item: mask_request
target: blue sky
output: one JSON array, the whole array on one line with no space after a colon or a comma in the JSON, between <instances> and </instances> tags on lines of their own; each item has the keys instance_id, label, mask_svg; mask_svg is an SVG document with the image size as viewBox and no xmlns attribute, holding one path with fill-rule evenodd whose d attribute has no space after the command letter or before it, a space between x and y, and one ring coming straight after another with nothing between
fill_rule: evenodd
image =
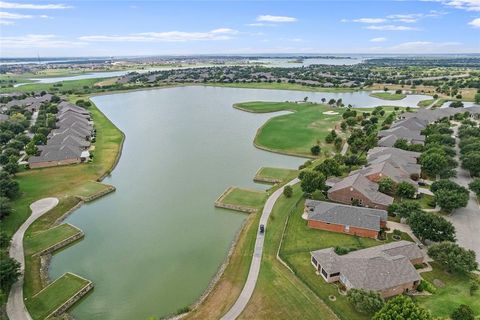
<instances>
[{"instance_id":1,"label":"blue sky","mask_svg":"<svg viewBox=\"0 0 480 320\"><path fill-rule=\"evenodd\" d=\"M375 1L161 1L0 1L0 53L2 57L63 56L104 56L184 54L287 53L421 53L480 53L480 0Z\"/></svg>"}]
</instances>

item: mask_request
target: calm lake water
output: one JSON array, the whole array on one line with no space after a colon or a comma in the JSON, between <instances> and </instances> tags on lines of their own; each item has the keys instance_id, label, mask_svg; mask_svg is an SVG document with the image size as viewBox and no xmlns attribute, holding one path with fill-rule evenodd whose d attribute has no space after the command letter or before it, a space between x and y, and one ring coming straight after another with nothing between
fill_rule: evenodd
<instances>
[{"instance_id":1,"label":"calm lake water","mask_svg":"<svg viewBox=\"0 0 480 320\"><path fill-rule=\"evenodd\" d=\"M85 231L85 239L54 256L51 263L50 276L56 278L69 270L93 281L95 290L73 309L72 314L79 320L127 320L166 315L195 301L204 291L226 256L232 241L246 215L212 207L214 200L230 185L263 189L267 187L251 182L255 173L261 166L274 166L296 168L304 159L279 155L259 150L253 147L252 143L256 130L273 114L252 114L233 109L232 103L254 100L282 101L303 99L306 95L315 102L323 98L342 98L344 102L359 106L370 106L389 103L369 96L366 92L336 94L273 90L262 90L210 87L178 87L93 97L96 104L126 135L122 158L111 176L103 182L117 186L116 192L82 207L66 220ZM412 106L425 97L409 96ZM399 106L404 100L393 103Z\"/></svg>"}]
</instances>

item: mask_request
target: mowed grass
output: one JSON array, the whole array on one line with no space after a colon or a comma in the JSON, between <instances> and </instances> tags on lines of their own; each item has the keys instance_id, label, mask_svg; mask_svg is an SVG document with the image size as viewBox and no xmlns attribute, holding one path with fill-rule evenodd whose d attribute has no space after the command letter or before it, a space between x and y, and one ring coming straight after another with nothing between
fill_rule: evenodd
<instances>
[{"instance_id":1,"label":"mowed grass","mask_svg":"<svg viewBox=\"0 0 480 320\"><path fill-rule=\"evenodd\" d=\"M298 176L299 170L281 168L271 167L263 167L259 169L254 178L255 181L262 181L275 180L281 182L288 181L293 179Z\"/></svg>"},{"instance_id":2,"label":"mowed grass","mask_svg":"<svg viewBox=\"0 0 480 320\"><path fill-rule=\"evenodd\" d=\"M341 115L345 109L336 109L323 104L305 103L281 102L261 102L260 101L237 104L233 107L249 112L262 113L280 111L293 111L289 114L275 117L268 120L257 132L254 142L257 147L270 151L294 155L312 157L310 148L320 142L325 152L333 147L324 143L324 140L327 135L342 119ZM322 114L327 111L333 111L339 113L335 115Z\"/></svg>"},{"instance_id":3,"label":"mowed grass","mask_svg":"<svg viewBox=\"0 0 480 320\"><path fill-rule=\"evenodd\" d=\"M27 255L34 254L46 249L64 240L81 232L81 230L69 224L62 224L55 227L42 231L32 234L27 234L24 239L25 246Z\"/></svg>"},{"instance_id":4,"label":"mowed grass","mask_svg":"<svg viewBox=\"0 0 480 320\"><path fill-rule=\"evenodd\" d=\"M405 94L401 94L385 92L377 92L375 93L371 93L370 96L381 99L386 100L401 100L405 98L406 96Z\"/></svg>"},{"instance_id":5,"label":"mowed grass","mask_svg":"<svg viewBox=\"0 0 480 320\"><path fill-rule=\"evenodd\" d=\"M318 92L350 92L359 91L359 89L351 88L331 88L315 87L298 84L288 83L281 83L271 82L273 83L265 82L256 82L252 83L223 83L205 84L209 86L226 87L242 88L261 89L289 90L299 91Z\"/></svg>"},{"instance_id":6,"label":"mowed grass","mask_svg":"<svg viewBox=\"0 0 480 320\"><path fill-rule=\"evenodd\" d=\"M297 278L283 265L277 260L276 255L282 238L282 234L287 216L294 207L298 199L301 195L301 191L297 185L294 189L294 196L290 198L281 196L275 205L271 214L265 236L264 249L259 277L252 298L244 311L239 318L242 319L323 319L327 320L336 318L330 309L306 286Z\"/></svg>"},{"instance_id":7,"label":"mowed grass","mask_svg":"<svg viewBox=\"0 0 480 320\"><path fill-rule=\"evenodd\" d=\"M81 289L88 284L88 281L75 275L70 273L67 273L53 282L35 296L30 299L26 299L26 303L29 311L33 319L40 319L42 320L54 311Z\"/></svg>"},{"instance_id":8,"label":"mowed grass","mask_svg":"<svg viewBox=\"0 0 480 320\"><path fill-rule=\"evenodd\" d=\"M221 200L222 203L227 204L257 208L262 207L264 202L265 202L268 194L264 191L251 189L247 189L235 187L229 188L229 190Z\"/></svg>"},{"instance_id":9,"label":"mowed grass","mask_svg":"<svg viewBox=\"0 0 480 320\"><path fill-rule=\"evenodd\" d=\"M301 217L304 206L304 201L300 194L298 203L290 216L285 232L284 241L280 251L280 255L292 269L300 280L307 286L335 312L340 319L350 320L351 319L370 319L371 315L364 314L357 312L347 300L346 297L338 293L338 287L334 284L327 283L319 276L315 273L315 269L310 262L310 251L339 246L357 250L379 245L392 241L391 235L388 235L388 239L384 241L380 241L372 239L353 236L309 228L306 221ZM411 238L406 234L402 234L402 239L411 241ZM336 297L336 301L331 301L328 297L332 295Z\"/></svg>"},{"instance_id":10,"label":"mowed grass","mask_svg":"<svg viewBox=\"0 0 480 320\"><path fill-rule=\"evenodd\" d=\"M93 181L88 181L72 189L69 193L76 196L83 198L87 198L106 191L107 190L111 188L111 186L99 182Z\"/></svg>"},{"instance_id":11,"label":"mowed grass","mask_svg":"<svg viewBox=\"0 0 480 320\"><path fill-rule=\"evenodd\" d=\"M433 104L436 100L437 99L425 99L427 100L422 100L417 103L417 106L420 107L427 107Z\"/></svg>"},{"instance_id":12,"label":"mowed grass","mask_svg":"<svg viewBox=\"0 0 480 320\"><path fill-rule=\"evenodd\" d=\"M476 277L478 282L480 280L478 276L474 275L451 274L444 271L440 265L434 262L431 264L434 269L430 272L426 272L421 274L423 278L433 283L436 278L441 281L446 285L443 287L438 287L435 293L430 296L420 296L415 298L418 303L432 312L433 316L443 318L449 318L452 312L462 304L470 306L477 317L480 315L480 293L477 291L474 295L470 295L470 285L471 277Z\"/></svg>"},{"instance_id":13,"label":"mowed grass","mask_svg":"<svg viewBox=\"0 0 480 320\"><path fill-rule=\"evenodd\" d=\"M54 94L54 93L63 91L74 90L81 90L85 86L91 87L96 83L106 80L108 78L96 78L94 79L89 79L73 80L63 81L55 83L38 83L33 82L28 84L17 87L0 88L0 93L17 92L23 92L40 91L44 90ZM24 81L18 80L19 83Z\"/></svg>"}]
</instances>

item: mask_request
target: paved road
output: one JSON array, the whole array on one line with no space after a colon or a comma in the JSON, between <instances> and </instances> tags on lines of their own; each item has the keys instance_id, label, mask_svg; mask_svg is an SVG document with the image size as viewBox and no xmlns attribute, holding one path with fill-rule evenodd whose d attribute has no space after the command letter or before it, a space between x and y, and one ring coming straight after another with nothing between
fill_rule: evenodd
<instances>
[{"instance_id":1,"label":"paved road","mask_svg":"<svg viewBox=\"0 0 480 320\"><path fill-rule=\"evenodd\" d=\"M221 319L224 320L234 320L242 313L249 301L254 291L259 274L264 243L264 234L259 233L258 231L252 261L250 267L249 273L245 284L240 295L235 303L231 308ZM284 187L282 187L274 192L267 200L266 202L259 222L265 226L265 232L268 232L267 223L268 219L277 200L282 195ZM286 184L287 185L294 185L300 181L296 178Z\"/></svg>"},{"instance_id":2,"label":"paved road","mask_svg":"<svg viewBox=\"0 0 480 320\"><path fill-rule=\"evenodd\" d=\"M57 205L59 201L57 198L45 198L32 203L30 207L33 213L20 227L13 236L9 252L10 257L19 262L21 266L21 275L16 283L11 288L6 306L7 314L10 320L32 320L32 319L25 306L23 298L23 276L25 264L23 245L23 238L25 233L28 228L34 221Z\"/></svg>"},{"instance_id":3,"label":"paved road","mask_svg":"<svg viewBox=\"0 0 480 320\"><path fill-rule=\"evenodd\" d=\"M480 226L480 207L474 194L470 191L470 196L467 207L457 209L450 215L446 218L455 226L457 241L461 246L476 252L476 259L480 264L480 238L479 234ZM457 177L453 179L458 184L468 188L468 185L472 180L469 172L458 166L457 171ZM456 138L457 144L455 148L457 152L456 160L460 163L458 156L459 152L458 143L459 138ZM454 135L457 136L458 127L454 127Z\"/></svg>"}]
</instances>

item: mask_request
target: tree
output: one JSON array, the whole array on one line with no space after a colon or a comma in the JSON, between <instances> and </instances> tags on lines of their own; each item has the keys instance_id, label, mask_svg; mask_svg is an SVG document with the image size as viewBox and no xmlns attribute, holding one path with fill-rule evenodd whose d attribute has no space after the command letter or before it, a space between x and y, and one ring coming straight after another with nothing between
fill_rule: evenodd
<instances>
[{"instance_id":1,"label":"tree","mask_svg":"<svg viewBox=\"0 0 480 320\"><path fill-rule=\"evenodd\" d=\"M480 104L480 93L476 93L474 99L476 104Z\"/></svg>"},{"instance_id":2,"label":"tree","mask_svg":"<svg viewBox=\"0 0 480 320\"><path fill-rule=\"evenodd\" d=\"M311 193L315 191L316 190L323 189L325 186L325 176L324 176L320 173L315 171L305 170L307 171L302 171L299 176L299 178L301 181L301 189L306 193Z\"/></svg>"},{"instance_id":3,"label":"tree","mask_svg":"<svg viewBox=\"0 0 480 320\"><path fill-rule=\"evenodd\" d=\"M5 165L4 164L3 170L8 173L10 174L14 174L18 172L19 168L19 166L17 162L16 161L14 162L10 162Z\"/></svg>"},{"instance_id":4,"label":"tree","mask_svg":"<svg viewBox=\"0 0 480 320\"><path fill-rule=\"evenodd\" d=\"M18 182L14 180L10 177L8 173L7 173L3 171L1 172L0 173L0 196L6 197L11 199L12 198L18 195L19 191L19 187Z\"/></svg>"},{"instance_id":5,"label":"tree","mask_svg":"<svg viewBox=\"0 0 480 320\"><path fill-rule=\"evenodd\" d=\"M463 168L469 171L472 176L480 176L480 165L479 167L480 159L480 151L472 151L468 153L461 156L462 165L462 169Z\"/></svg>"},{"instance_id":6,"label":"tree","mask_svg":"<svg viewBox=\"0 0 480 320\"><path fill-rule=\"evenodd\" d=\"M291 186L288 185L284 187L283 192L284 196L288 198L290 198L293 194L293 190Z\"/></svg>"},{"instance_id":7,"label":"tree","mask_svg":"<svg viewBox=\"0 0 480 320\"><path fill-rule=\"evenodd\" d=\"M430 188L430 190L434 193L438 191L439 190L444 189L452 191L456 191L461 189L462 187L458 184L451 180L447 179L442 179L434 182L432 184Z\"/></svg>"},{"instance_id":8,"label":"tree","mask_svg":"<svg viewBox=\"0 0 480 320\"><path fill-rule=\"evenodd\" d=\"M11 239L4 231L0 231L0 249L5 249L9 247Z\"/></svg>"},{"instance_id":9,"label":"tree","mask_svg":"<svg viewBox=\"0 0 480 320\"><path fill-rule=\"evenodd\" d=\"M429 311L415 304L412 299L404 295L400 295L396 297L389 300L374 316L371 320L391 320L404 319L427 320L433 320L433 318Z\"/></svg>"},{"instance_id":10,"label":"tree","mask_svg":"<svg viewBox=\"0 0 480 320\"><path fill-rule=\"evenodd\" d=\"M416 193L416 189L415 186L410 183L403 181L397 185L396 191L396 195L402 198L406 198L413 199Z\"/></svg>"},{"instance_id":11,"label":"tree","mask_svg":"<svg viewBox=\"0 0 480 320\"><path fill-rule=\"evenodd\" d=\"M3 219L4 217L9 215L12 211L11 205L9 199L6 197L2 197L4 196L0 197L0 219Z\"/></svg>"},{"instance_id":12,"label":"tree","mask_svg":"<svg viewBox=\"0 0 480 320\"><path fill-rule=\"evenodd\" d=\"M414 234L418 237L423 241L428 240L436 242L445 241L455 241L455 229L452 223L448 221L441 216L430 213L424 212L415 212L408 217L408 222Z\"/></svg>"},{"instance_id":13,"label":"tree","mask_svg":"<svg viewBox=\"0 0 480 320\"><path fill-rule=\"evenodd\" d=\"M9 257L2 253L0 259L0 287L4 292L8 292L9 288L15 283L20 275L20 264L15 260Z\"/></svg>"},{"instance_id":14,"label":"tree","mask_svg":"<svg viewBox=\"0 0 480 320\"><path fill-rule=\"evenodd\" d=\"M394 208L394 211L397 215L398 216L402 218L409 218L412 214L417 213L423 213L423 212L419 203L414 201L403 201L399 203L396 203L396 208Z\"/></svg>"},{"instance_id":15,"label":"tree","mask_svg":"<svg viewBox=\"0 0 480 320\"><path fill-rule=\"evenodd\" d=\"M456 190L440 189L435 192L435 200L438 205L445 211L450 213L455 209L467 206L469 198L468 191L466 192L460 190Z\"/></svg>"},{"instance_id":16,"label":"tree","mask_svg":"<svg viewBox=\"0 0 480 320\"><path fill-rule=\"evenodd\" d=\"M477 178L473 180L469 185L470 190L471 190L476 193L477 197L480 196L480 178Z\"/></svg>"},{"instance_id":17,"label":"tree","mask_svg":"<svg viewBox=\"0 0 480 320\"><path fill-rule=\"evenodd\" d=\"M30 156L36 155L38 153L38 149L34 142L29 142L25 147L25 152Z\"/></svg>"},{"instance_id":18,"label":"tree","mask_svg":"<svg viewBox=\"0 0 480 320\"><path fill-rule=\"evenodd\" d=\"M320 164L315 167L314 170L321 172L325 177L336 176L340 176L342 173L341 166L335 159L329 158L327 159L326 159Z\"/></svg>"},{"instance_id":19,"label":"tree","mask_svg":"<svg viewBox=\"0 0 480 320\"><path fill-rule=\"evenodd\" d=\"M428 255L444 267L450 272L467 273L478 269L478 264L476 261L476 256L474 250L467 250L461 247L457 244L452 242L445 241L431 245L428 249Z\"/></svg>"},{"instance_id":20,"label":"tree","mask_svg":"<svg viewBox=\"0 0 480 320\"><path fill-rule=\"evenodd\" d=\"M475 320L475 316L473 311L468 305L462 304L456 309L452 312L451 317L452 320Z\"/></svg>"},{"instance_id":21,"label":"tree","mask_svg":"<svg viewBox=\"0 0 480 320\"><path fill-rule=\"evenodd\" d=\"M380 310L385 304L379 293L372 291L367 291L360 289L350 289L347 294L347 299L350 303L354 305L355 309L360 312L367 313L374 313Z\"/></svg>"},{"instance_id":22,"label":"tree","mask_svg":"<svg viewBox=\"0 0 480 320\"><path fill-rule=\"evenodd\" d=\"M464 103L463 105L462 101L454 101L450 103L449 107L454 108L462 108L464 107Z\"/></svg>"},{"instance_id":23,"label":"tree","mask_svg":"<svg viewBox=\"0 0 480 320\"><path fill-rule=\"evenodd\" d=\"M383 193L391 195L395 193L395 189L396 185L394 181L390 178L388 177L384 177L380 179L378 183L379 187L378 190Z\"/></svg>"},{"instance_id":24,"label":"tree","mask_svg":"<svg viewBox=\"0 0 480 320\"><path fill-rule=\"evenodd\" d=\"M321 149L319 145L316 145L312 146L310 150L313 155L319 155L321 150Z\"/></svg>"}]
</instances>

